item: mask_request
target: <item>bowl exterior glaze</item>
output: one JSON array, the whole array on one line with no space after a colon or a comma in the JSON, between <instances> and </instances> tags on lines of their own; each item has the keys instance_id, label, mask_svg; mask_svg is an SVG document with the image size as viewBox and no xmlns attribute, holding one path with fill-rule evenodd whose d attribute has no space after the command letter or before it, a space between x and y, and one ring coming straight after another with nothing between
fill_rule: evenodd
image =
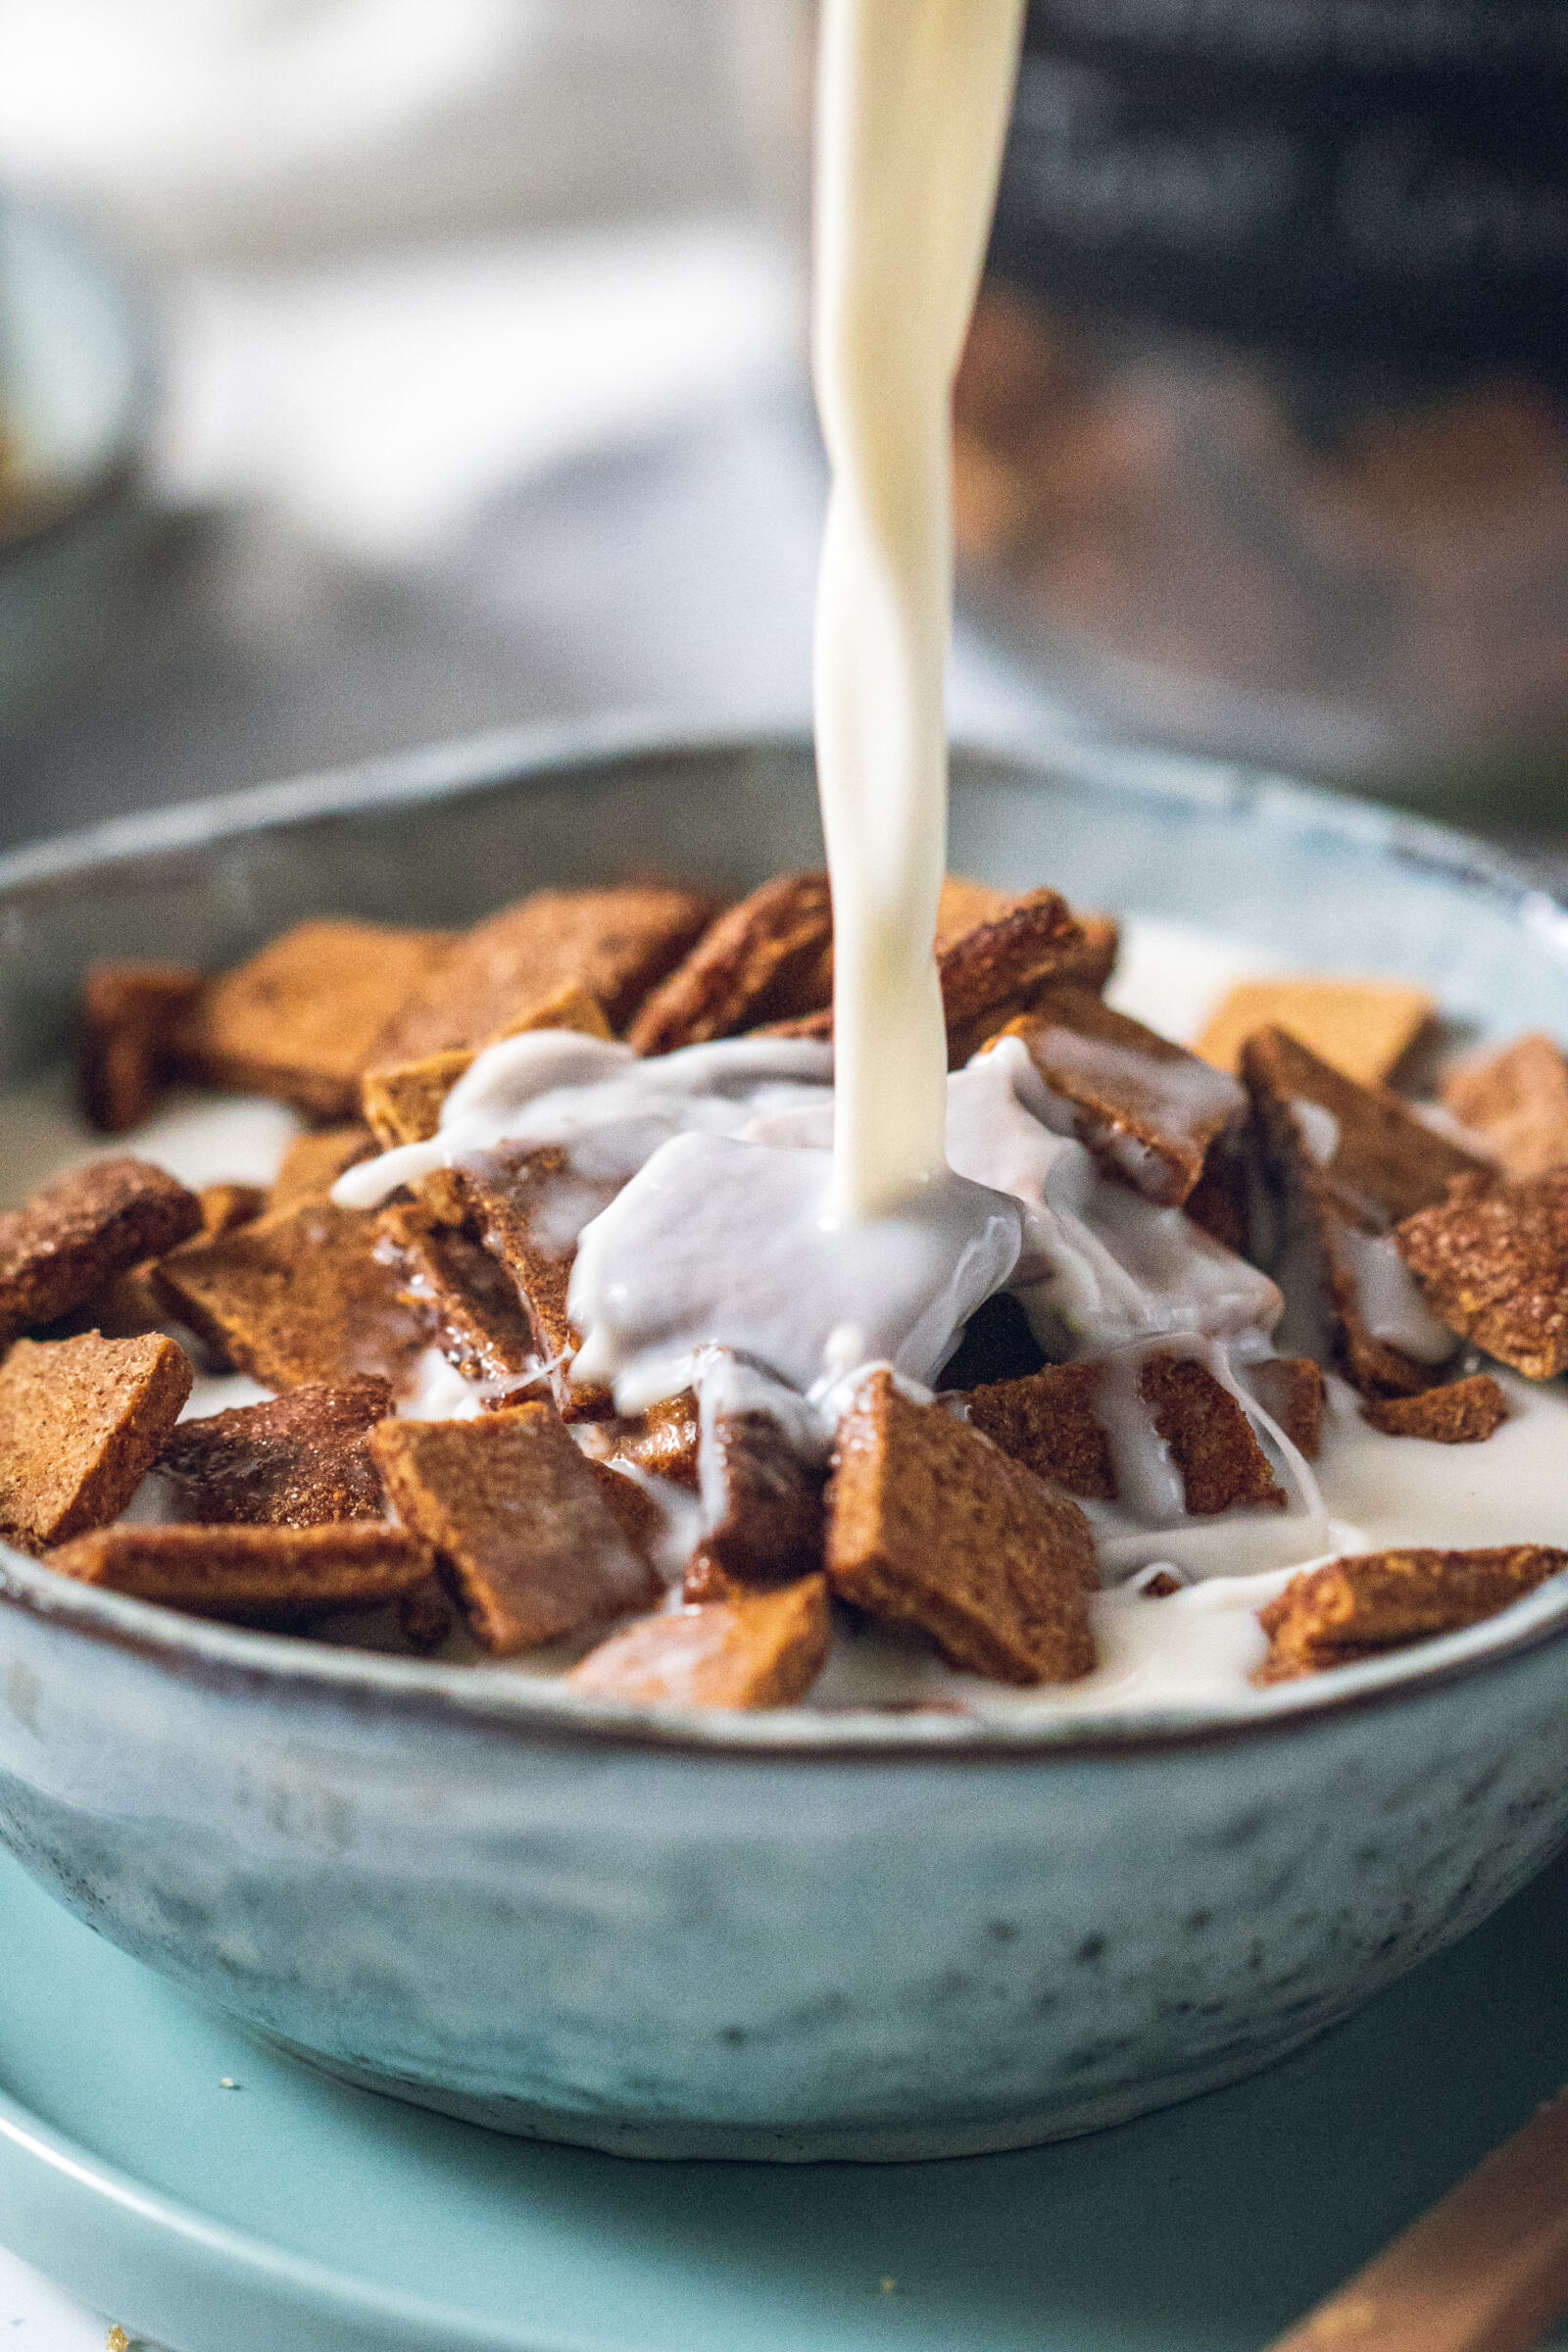
<instances>
[{"instance_id":1,"label":"bowl exterior glaze","mask_svg":"<svg viewBox=\"0 0 1568 2352\"><path fill-rule=\"evenodd\" d=\"M1257 1719L1221 1726L1064 1726L1027 1735L950 1718L648 1728L487 1670L441 1669L192 1625L0 1555L0 1838L67 1906L193 1995L345 2076L498 2127L643 2155L890 2159L1005 2148L1105 2125L1251 2071L1308 2037L1489 1913L1548 1857L1568 1830L1568 1611L1542 1595L1525 1635L1396 1681L1356 1668L1335 1695L1273 1693ZM168 817L0 863L0 1045L18 1070L59 1049L80 961L91 952L233 954L302 912L408 912L407 874L426 858L425 915L460 918L535 880L577 880L654 858L735 884L813 852L808 760L802 746L658 747L612 759L574 748L506 758L495 748ZM1342 963L1359 924L1361 963L1431 974L1478 1027L1568 1022L1561 916L1446 835L1227 772L971 760L958 775L955 861L1004 881L1051 875L1081 899L1202 922ZM1365 940L1368 889L1379 890L1379 941Z\"/></svg>"}]
</instances>

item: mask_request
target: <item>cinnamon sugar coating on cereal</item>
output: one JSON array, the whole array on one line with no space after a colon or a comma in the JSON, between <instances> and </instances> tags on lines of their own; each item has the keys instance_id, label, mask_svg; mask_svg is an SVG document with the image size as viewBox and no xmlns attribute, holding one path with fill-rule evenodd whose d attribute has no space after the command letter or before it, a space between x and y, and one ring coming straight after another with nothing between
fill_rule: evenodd
<instances>
[{"instance_id":1,"label":"cinnamon sugar coating on cereal","mask_svg":"<svg viewBox=\"0 0 1568 2352\"><path fill-rule=\"evenodd\" d=\"M0 1213L0 1347L21 1332L54 1321L92 1298L115 1278L145 1259L159 1255L201 1229L201 1208L196 1196L156 1166L132 1157L93 1161L55 1180L19 1208Z\"/></svg>"},{"instance_id":2,"label":"cinnamon sugar coating on cereal","mask_svg":"<svg viewBox=\"0 0 1568 2352\"><path fill-rule=\"evenodd\" d=\"M178 1522L294 1527L382 1519L385 1515L380 1480L367 1444L371 1427L393 1412L393 1393L385 1380L360 1377L336 1387L305 1386L270 1400L181 1422L170 1436L157 1464L158 1485L169 1520Z\"/></svg>"},{"instance_id":3,"label":"cinnamon sugar coating on cereal","mask_svg":"<svg viewBox=\"0 0 1568 2352\"><path fill-rule=\"evenodd\" d=\"M1465 1128L1483 1137L1506 1176L1527 1179L1568 1162L1568 1058L1551 1039L1538 1032L1519 1037L1505 1049L1468 1058L1449 1072L1441 1086L1442 1101Z\"/></svg>"},{"instance_id":4,"label":"cinnamon sugar coating on cereal","mask_svg":"<svg viewBox=\"0 0 1568 2352\"><path fill-rule=\"evenodd\" d=\"M596 1646L566 1677L570 1686L587 1695L635 1702L747 1710L791 1705L805 1696L826 1661L831 1630L826 1579L818 1573L764 1592L745 1592L641 1618Z\"/></svg>"},{"instance_id":5,"label":"cinnamon sugar coating on cereal","mask_svg":"<svg viewBox=\"0 0 1568 2352\"><path fill-rule=\"evenodd\" d=\"M355 1122L298 1135L287 1147L267 1197L268 1212L291 1210L307 1203L326 1201L336 1181L346 1170L372 1155L375 1141L365 1125Z\"/></svg>"},{"instance_id":6,"label":"cinnamon sugar coating on cereal","mask_svg":"<svg viewBox=\"0 0 1568 2352\"><path fill-rule=\"evenodd\" d=\"M1490 1374L1478 1373L1407 1397L1364 1399L1360 1409L1363 1418L1386 1435L1419 1438L1446 1445L1483 1443L1490 1439L1509 1416L1507 1399L1497 1381Z\"/></svg>"},{"instance_id":7,"label":"cinnamon sugar coating on cereal","mask_svg":"<svg viewBox=\"0 0 1568 2352\"><path fill-rule=\"evenodd\" d=\"M435 1346L463 1376L485 1387L487 1402L497 1406L523 1401L528 1394L547 1394L528 1323L515 1287L504 1266L471 1236L437 1219L418 1201L396 1204L378 1213L377 1256L395 1273L398 1298L417 1316Z\"/></svg>"},{"instance_id":8,"label":"cinnamon sugar coating on cereal","mask_svg":"<svg viewBox=\"0 0 1568 2352\"><path fill-rule=\"evenodd\" d=\"M1567 1167L1509 1184L1470 1176L1452 1184L1446 1200L1407 1218L1397 1229L1397 1246L1429 1307L1453 1331L1532 1379L1549 1379L1568 1368L1568 1171Z\"/></svg>"},{"instance_id":9,"label":"cinnamon sugar coating on cereal","mask_svg":"<svg viewBox=\"0 0 1568 2352\"><path fill-rule=\"evenodd\" d=\"M1281 1594L1258 1614L1271 1646L1251 1679L1262 1688L1365 1658L1486 1620L1568 1567L1568 1552L1535 1544L1470 1549L1401 1548L1341 1558L1294 1577Z\"/></svg>"},{"instance_id":10,"label":"cinnamon sugar coating on cereal","mask_svg":"<svg viewBox=\"0 0 1568 2352\"><path fill-rule=\"evenodd\" d=\"M387 1023L388 1010L431 979L454 952L454 935L341 919L319 919L298 923L244 963L213 982L179 1028L178 1056L183 1073L214 1087L274 1096L292 1103L314 1120L347 1119L357 1111L360 1079Z\"/></svg>"},{"instance_id":11,"label":"cinnamon sugar coating on cereal","mask_svg":"<svg viewBox=\"0 0 1568 2352\"><path fill-rule=\"evenodd\" d=\"M298 1628L328 1612L372 1607L420 1590L430 1578L430 1553L418 1539L398 1527L360 1522L303 1527L118 1525L80 1538L49 1554L48 1565L80 1582L217 1621L275 1630Z\"/></svg>"},{"instance_id":12,"label":"cinnamon sugar coating on cereal","mask_svg":"<svg viewBox=\"0 0 1568 2352\"><path fill-rule=\"evenodd\" d=\"M685 1569L684 1592L688 1601L716 1598L739 1590L765 1588L791 1581L821 1566L824 1543L823 1469L802 1459L777 1420L765 1410L720 1401L715 1407L710 1393L703 1398L700 1483L706 1529Z\"/></svg>"},{"instance_id":13,"label":"cinnamon sugar coating on cereal","mask_svg":"<svg viewBox=\"0 0 1568 2352\"><path fill-rule=\"evenodd\" d=\"M1140 1378L1140 1396L1152 1412L1155 1433L1168 1444L1172 1460L1183 1480L1185 1510L1194 1517L1213 1516L1244 1505L1284 1509L1288 1500L1241 1404L1203 1361L1159 1348L1147 1354Z\"/></svg>"},{"instance_id":14,"label":"cinnamon sugar coating on cereal","mask_svg":"<svg viewBox=\"0 0 1568 2352\"><path fill-rule=\"evenodd\" d=\"M400 1391L424 1341L418 1320L398 1297L395 1273L375 1258L375 1218L313 1200L224 1234L189 1244L161 1260L154 1274L155 1290L166 1310L235 1366L271 1390L335 1384L358 1374L385 1379Z\"/></svg>"},{"instance_id":15,"label":"cinnamon sugar coating on cereal","mask_svg":"<svg viewBox=\"0 0 1568 2352\"><path fill-rule=\"evenodd\" d=\"M733 1036L744 1030L811 1013L830 1003L832 988L832 915L826 872L799 872L776 876L717 917L672 973L648 997L628 1031L628 1041L643 1054L661 1054L684 1046Z\"/></svg>"},{"instance_id":16,"label":"cinnamon sugar coating on cereal","mask_svg":"<svg viewBox=\"0 0 1568 2352\"><path fill-rule=\"evenodd\" d=\"M877 1617L921 1627L955 1667L1020 1685L1078 1679L1096 1663L1087 1601L1098 1581L1090 1525L1076 1502L1051 1488L941 1406L910 1403L885 1370L864 1378L842 1421L828 1494L827 1570L833 1592Z\"/></svg>"},{"instance_id":17,"label":"cinnamon sugar coating on cereal","mask_svg":"<svg viewBox=\"0 0 1568 2352\"><path fill-rule=\"evenodd\" d=\"M368 1070L361 1081L361 1106L366 1122L382 1150L430 1139L437 1132L442 1107L451 1089L472 1064L480 1048L453 1048L413 1060L378 1065ZM577 982L567 982L507 1022L485 1045L493 1045L513 1036L558 1028L607 1039L612 1034L597 1000Z\"/></svg>"},{"instance_id":18,"label":"cinnamon sugar coating on cereal","mask_svg":"<svg viewBox=\"0 0 1568 2352\"><path fill-rule=\"evenodd\" d=\"M98 1131L115 1135L136 1126L149 1114L173 1072L173 1037L179 1022L199 1001L206 984L203 973L184 965L125 959L89 964L82 985L79 1088L84 1114Z\"/></svg>"},{"instance_id":19,"label":"cinnamon sugar coating on cereal","mask_svg":"<svg viewBox=\"0 0 1568 2352\"><path fill-rule=\"evenodd\" d=\"M1078 1497L1110 1501L1117 1497L1117 1486L1108 1439L1095 1411L1104 1368L1096 1362L1051 1366L1019 1378L980 1385L966 1395L966 1419L1010 1457Z\"/></svg>"},{"instance_id":20,"label":"cinnamon sugar coating on cereal","mask_svg":"<svg viewBox=\"0 0 1568 2352\"><path fill-rule=\"evenodd\" d=\"M192 1387L191 1363L177 1345L163 1335L109 1340L94 1332L56 1342L19 1340L0 1363L0 1536L33 1552L113 1520L125 1508L175 1424Z\"/></svg>"},{"instance_id":21,"label":"cinnamon sugar coating on cereal","mask_svg":"<svg viewBox=\"0 0 1568 2352\"><path fill-rule=\"evenodd\" d=\"M1239 1368L1239 1376L1264 1411L1270 1415L1306 1460L1315 1462L1321 1450L1327 1390L1321 1368L1311 1357L1266 1358Z\"/></svg>"},{"instance_id":22,"label":"cinnamon sugar coating on cereal","mask_svg":"<svg viewBox=\"0 0 1568 2352\"><path fill-rule=\"evenodd\" d=\"M659 884L630 884L607 889L539 891L477 925L466 935L443 969L387 1021L365 1066L407 1061L455 1049L474 1049L503 1032L510 1021L564 985L574 982L593 995L614 1032L623 1031L652 988L681 960L717 909L708 894Z\"/></svg>"},{"instance_id":23,"label":"cinnamon sugar coating on cereal","mask_svg":"<svg viewBox=\"0 0 1568 2352\"><path fill-rule=\"evenodd\" d=\"M493 1654L514 1654L572 1633L583 1626L647 1607L658 1594L658 1580L632 1545L593 1472L552 1406L528 1404L473 1419L443 1422L385 1420L371 1436L371 1448L400 1518L430 1544L477 1642Z\"/></svg>"},{"instance_id":24,"label":"cinnamon sugar coating on cereal","mask_svg":"<svg viewBox=\"0 0 1568 2352\"><path fill-rule=\"evenodd\" d=\"M1215 1139L1245 1123L1249 1106L1243 1087L1183 1048L1109 1006L1092 988L1072 984L1049 988L1030 1010L1015 1017L999 1035L1019 1038L1048 1088L1072 1106L1074 1132L1103 1169L1164 1205L1180 1205L1193 1194Z\"/></svg>"}]
</instances>

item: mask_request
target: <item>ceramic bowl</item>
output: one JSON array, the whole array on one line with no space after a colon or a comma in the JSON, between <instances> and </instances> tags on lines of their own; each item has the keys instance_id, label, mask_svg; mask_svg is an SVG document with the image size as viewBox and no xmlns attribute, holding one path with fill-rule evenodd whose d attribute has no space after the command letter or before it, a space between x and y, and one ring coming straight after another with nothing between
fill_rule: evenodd
<instances>
[{"instance_id":1,"label":"ceramic bowl","mask_svg":"<svg viewBox=\"0 0 1568 2352\"><path fill-rule=\"evenodd\" d=\"M1234 1717L1083 1718L1039 1728L939 1715L637 1715L496 1668L455 1669L213 1627L79 1587L11 1553L0 1564L0 1837L66 1905L188 1992L342 2076L505 2129L645 2155L888 2159L1004 2148L1105 2125L1264 2066L1485 1917L1562 1842L1568 1804L1568 1597L1548 1586L1498 1624L1251 1700ZM156 816L0 861L0 1040L14 1075L63 1052L74 980L89 954L149 951L219 961L312 910L445 921L469 916L525 887L661 865L739 887L817 853L808 754L803 743L617 744L577 739L475 746ZM956 763L954 862L1005 885L1055 879L1083 903L1207 925L1287 957L1429 979L1477 1029L1568 1025L1568 917L1477 851L1428 827L1256 777L1164 760L969 755Z\"/></svg>"}]
</instances>

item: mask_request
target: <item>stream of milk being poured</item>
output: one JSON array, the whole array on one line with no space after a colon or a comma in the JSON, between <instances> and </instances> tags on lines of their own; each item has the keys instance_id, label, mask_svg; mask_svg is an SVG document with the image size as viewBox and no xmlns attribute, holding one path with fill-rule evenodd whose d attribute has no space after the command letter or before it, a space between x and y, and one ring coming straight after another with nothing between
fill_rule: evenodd
<instances>
[{"instance_id":1,"label":"stream of milk being poured","mask_svg":"<svg viewBox=\"0 0 1568 2352\"><path fill-rule=\"evenodd\" d=\"M815 749L834 908L835 1208L842 1218L872 1218L944 1171L946 1035L932 947L946 858L947 793L945 684L952 603L950 411L952 388L982 267L1022 34L1023 0L825 0L817 130L814 362L818 408L833 473L815 613Z\"/></svg>"}]
</instances>

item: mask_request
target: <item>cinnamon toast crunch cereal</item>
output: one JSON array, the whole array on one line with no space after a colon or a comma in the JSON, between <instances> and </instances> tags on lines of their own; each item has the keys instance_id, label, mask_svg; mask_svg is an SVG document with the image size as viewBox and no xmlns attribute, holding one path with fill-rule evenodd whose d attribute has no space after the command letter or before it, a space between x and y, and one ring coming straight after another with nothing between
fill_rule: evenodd
<instances>
[{"instance_id":1,"label":"cinnamon toast crunch cereal","mask_svg":"<svg viewBox=\"0 0 1568 2352\"><path fill-rule=\"evenodd\" d=\"M831 1634L826 1579L819 1573L762 1592L747 1591L640 1618L594 1648L569 1672L568 1683L586 1695L633 1702L753 1710L793 1704L806 1694L825 1662Z\"/></svg>"},{"instance_id":2,"label":"cinnamon toast crunch cereal","mask_svg":"<svg viewBox=\"0 0 1568 2352\"><path fill-rule=\"evenodd\" d=\"M0 1363L0 1535L33 1552L109 1522L124 1508L173 1428L192 1388L192 1369L183 1351L163 1334L116 1340L90 1333L55 1342L17 1341Z\"/></svg>"},{"instance_id":3,"label":"cinnamon toast crunch cereal","mask_svg":"<svg viewBox=\"0 0 1568 2352\"><path fill-rule=\"evenodd\" d=\"M356 1522L299 1528L265 1525L118 1525L78 1538L50 1554L48 1565L81 1582L214 1620L275 1630L295 1629L327 1612L373 1607L423 1588L430 1575L430 1551L417 1538L390 1524Z\"/></svg>"}]
</instances>

